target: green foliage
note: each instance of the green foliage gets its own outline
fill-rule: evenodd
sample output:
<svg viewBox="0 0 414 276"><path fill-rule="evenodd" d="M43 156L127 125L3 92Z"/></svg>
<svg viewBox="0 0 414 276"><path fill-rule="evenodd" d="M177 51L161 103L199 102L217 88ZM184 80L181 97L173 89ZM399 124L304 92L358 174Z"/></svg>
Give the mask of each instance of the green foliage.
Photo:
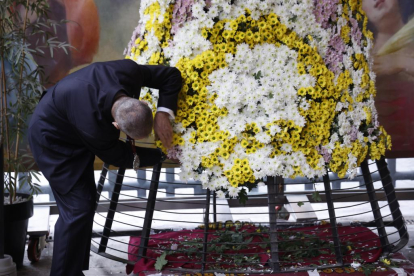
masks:
<svg viewBox="0 0 414 276"><path fill-rule="evenodd" d="M292 232L290 233L283 233L279 234L278 240L282 240L279 244L279 251L287 251L281 258L287 261L294 259L293 260L297 261L309 258L317 257L323 254L330 254L329 249L329 242L318 237L311 235L306 234L302 232Z"/></svg>
<svg viewBox="0 0 414 276"><path fill-rule="evenodd" d="M155 264L155 268L157 271L161 271L164 266L168 263L168 260L166 260L167 252L165 251L161 254L162 255L158 257Z"/></svg>
<svg viewBox="0 0 414 276"><path fill-rule="evenodd" d="M4 166L5 191L11 194L11 203L15 200L16 192L21 188L28 185L31 195L36 194L40 191L40 186L32 181L38 178L38 172L32 169L35 163L27 149L21 147L27 127L28 119L33 112L44 89L42 81L45 81L42 67L36 65L33 56L43 56L47 50L53 58L54 51L60 49L66 52L71 45L58 41L56 36L57 26L67 21L57 22L49 19L49 5L47 0L30 1L26 0L1 0L0 5L0 35L2 43L0 43L0 76L1 80L0 85L1 100L0 105L0 122L1 126L0 143L4 148L5 159ZM20 172L27 173L24 177L17 178ZM30 43L32 35L37 38L34 43Z"/></svg>
<svg viewBox="0 0 414 276"><path fill-rule="evenodd" d="M322 199L318 191L316 191L312 193L312 199L316 202L321 202L322 200Z"/></svg>
<svg viewBox="0 0 414 276"><path fill-rule="evenodd" d="M239 192L239 193L237 197L239 201L239 203L243 205L244 207L246 203L248 198L247 194L246 189L241 189Z"/></svg>
<svg viewBox="0 0 414 276"><path fill-rule="evenodd" d="M250 224L236 223L230 228L221 228L209 234L214 235L212 239L207 242L207 253L210 259L208 262L217 261L217 264L211 264L210 269L228 269L231 265L241 269L248 267L250 269L264 270L260 260L260 254L270 254L271 246L270 238L268 236L270 227L258 225L253 230L242 227ZM277 238L280 261L286 266L290 266L302 263L310 263L309 267L328 266L333 264L328 262L329 258L321 258L322 255L333 257L335 254L335 248L333 243L328 239L299 231L282 231L277 233ZM343 256L350 256L352 253L352 258L359 267L326 268L321 270L326 273L330 273L335 271L346 274L357 272L361 272L368 276L374 271L380 271L387 267L398 267L399 263L392 260L389 256L381 258L378 262L372 263L368 263L363 260L360 253L353 253L352 249L356 245L349 241L340 243L340 249ZM178 243L173 246L178 250L171 250L172 245L160 245L156 250L163 254L156 260L156 269L161 270L168 262L165 257L172 254L176 257L186 254L191 261L197 262L201 261L204 243L202 238L183 236ZM253 254L243 254L243 250L255 248L261 248L260 252L257 251ZM375 249L375 247L371 248L365 248L366 250Z"/></svg>
<svg viewBox="0 0 414 276"><path fill-rule="evenodd" d="M262 72L259 70L258 72L253 74L254 78L257 80L259 80L262 76Z"/></svg>
<svg viewBox="0 0 414 276"><path fill-rule="evenodd" d="M365 276L367 276L371 275L372 272L376 270L376 266L377 266L376 264L366 263L363 265L361 265L362 272L363 272Z"/></svg>
<svg viewBox="0 0 414 276"><path fill-rule="evenodd" d="M260 261L259 252L252 254L243 254L243 250L255 248L260 248L262 253L270 254L271 246L270 238L268 237L269 227L258 225L253 233L248 229L243 228L243 223L234 223L235 227L218 229L213 233L214 237L208 241L206 251L212 260L229 265L233 265L240 268L246 266L253 269L263 269ZM333 245L327 240L311 234L307 234L300 231L285 231L277 233L278 248L279 250L279 257L282 262L286 264L307 262L322 255L326 255L333 256L335 251ZM169 262L164 258L168 255L173 255L177 257L185 253L189 259L196 261L201 260L204 245L202 238L198 238L183 236L177 246L178 251L172 251L169 245L159 245L158 250L162 250L162 255L157 258L156 266L157 270L160 270ZM349 251L346 247L354 245L351 243L341 243L341 249L344 255ZM328 263L326 259L321 258L318 260L320 265L327 265ZM224 269L221 264L213 265L215 269Z"/></svg>

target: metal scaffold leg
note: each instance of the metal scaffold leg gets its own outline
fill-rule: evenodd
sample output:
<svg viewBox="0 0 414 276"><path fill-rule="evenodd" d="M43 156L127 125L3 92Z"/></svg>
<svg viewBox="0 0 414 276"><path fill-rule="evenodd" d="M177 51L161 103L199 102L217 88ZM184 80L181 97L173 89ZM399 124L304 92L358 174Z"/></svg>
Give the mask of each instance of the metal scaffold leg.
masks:
<svg viewBox="0 0 414 276"><path fill-rule="evenodd" d="M105 163L102 169L100 178L99 179L97 187L96 203L95 210L97 209L101 194L102 193L105 181L109 166L110 165Z"/></svg>
<svg viewBox="0 0 414 276"><path fill-rule="evenodd" d="M210 196L211 192L208 188L207 190L206 199L205 211L204 218L204 228L203 247L203 253L202 266L201 273L204 273L206 266L207 257L208 251L207 253L208 243L208 238L209 224L210 204Z"/></svg>
<svg viewBox="0 0 414 276"><path fill-rule="evenodd" d="M147 250L151 229L155 206L158 187L159 185L159 181L162 164L161 162L153 167L153 172L150 187L148 199L146 209L144 222L142 232L140 244L138 254L138 259L144 258L146 256Z"/></svg>
<svg viewBox="0 0 414 276"><path fill-rule="evenodd" d="M267 176L268 201L269 215L270 230L269 234L270 238L271 253L270 266L275 273L280 271L278 243L277 232L277 219L276 206L280 203L277 198L279 195L280 188L283 184L283 178L279 177L273 177Z"/></svg>
<svg viewBox="0 0 414 276"><path fill-rule="evenodd" d="M125 168L119 168L116 179L114 190L112 194L111 200L103 231L100 244L99 247L98 252L105 252L107 247L108 241L112 227L112 225L115 214L117 207L119 197L125 172Z"/></svg>
<svg viewBox="0 0 414 276"><path fill-rule="evenodd" d="M373 182L369 168L367 160L366 160L361 163L361 168L364 180L371 206L379 236L382 248L383 248L383 255L387 255L390 251L390 246L387 234L385 230L385 227L383 219L376 196L374 187Z"/></svg>
<svg viewBox="0 0 414 276"><path fill-rule="evenodd" d="M342 265L343 263L343 259L341 251L336 218L334 206L332 198L332 191L331 189L329 176L327 173L323 178L325 191L326 199L327 202L330 221L333 239L335 250L335 254L337 262L337 264Z"/></svg>
<svg viewBox="0 0 414 276"><path fill-rule="evenodd" d="M387 164L384 158L376 161L377 166L381 179L384 191L386 195L389 206L394 223L394 225L397 229L400 237L400 241L392 248L392 252L396 252L404 247L409 241L409 237L403 216L400 210L399 205L395 192L393 182L388 169Z"/></svg>

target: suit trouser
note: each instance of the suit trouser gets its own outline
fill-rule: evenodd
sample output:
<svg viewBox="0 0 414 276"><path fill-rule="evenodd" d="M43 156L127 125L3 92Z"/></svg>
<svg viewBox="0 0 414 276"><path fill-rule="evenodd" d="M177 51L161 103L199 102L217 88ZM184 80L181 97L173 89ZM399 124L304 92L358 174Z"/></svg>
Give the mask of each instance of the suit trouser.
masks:
<svg viewBox="0 0 414 276"><path fill-rule="evenodd" d="M52 266L50 276L75 276L84 275L81 270L88 270L89 266L89 259L93 221L95 211L96 197L96 188L95 183L88 181L78 183L66 194L60 194L52 188L57 204L59 211L59 217L55 226L54 243Z"/></svg>

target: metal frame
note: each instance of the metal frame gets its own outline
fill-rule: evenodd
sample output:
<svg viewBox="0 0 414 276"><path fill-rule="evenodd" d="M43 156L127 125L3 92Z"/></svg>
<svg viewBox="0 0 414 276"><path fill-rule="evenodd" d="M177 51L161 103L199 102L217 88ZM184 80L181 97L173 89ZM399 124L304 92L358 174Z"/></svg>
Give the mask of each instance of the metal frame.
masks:
<svg viewBox="0 0 414 276"><path fill-rule="evenodd" d="M391 225L389 222L384 222L378 202L378 196L379 192L374 189L372 177L366 159L361 165L361 169L367 192L367 196L369 200L374 217L374 222L370 225L374 225L378 230L380 242L383 249L383 255L398 251L408 243L408 233L401 213L392 181L387 165L384 158L376 162L381 179L383 190L386 195L386 199L390 207L393 220ZM270 270L262 271L264 273L296 271L310 269L308 268L295 268L294 270L288 269L281 270L279 258L278 238L276 234L278 229L277 214L275 207L286 203L286 199L284 195L284 179L281 177L267 177L267 204L269 212L269 221L270 229L269 233L271 248L271 258L269 261ZM99 247L92 246L92 250L104 257L130 264L135 263L112 255L106 252L108 240L110 234L115 211L116 210L125 169L120 168L118 172L117 178L109 207L109 211L106 220ZM153 216L155 210L156 196L160 177L161 163L154 166L150 189L150 194L147 201L145 218L141 233L141 243L139 247L138 259L145 258L149 239ZM333 193L331 187L331 181L329 175L323 176L324 190L325 188L324 197L327 203L334 247L336 263L327 265L320 266L320 268L336 267L345 265L341 251L338 230L338 224L336 219L334 203L341 193ZM204 230L201 273L214 272L206 269L207 257L208 253L207 248L208 243L211 191L207 190L205 197L195 200L199 204L204 203ZM392 226L396 227L400 238L399 242L395 245L390 244L385 228L385 226ZM215 192L213 192L213 222L217 224L217 218L216 197ZM106 175L107 169L104 168L98 186L98 193L102 192L103 183ZM253 206L263 206L264 196L261 196L258 201L252 203ZM180 269L180 271L197 272L201 270L190 270ZM241 273L246 271L231 271L231 273ZM99 203L99 194L97 197L97 203ZM284 224L279 227L285 227L288 225ZM173 200L166 200L165 202Z"/></svg>

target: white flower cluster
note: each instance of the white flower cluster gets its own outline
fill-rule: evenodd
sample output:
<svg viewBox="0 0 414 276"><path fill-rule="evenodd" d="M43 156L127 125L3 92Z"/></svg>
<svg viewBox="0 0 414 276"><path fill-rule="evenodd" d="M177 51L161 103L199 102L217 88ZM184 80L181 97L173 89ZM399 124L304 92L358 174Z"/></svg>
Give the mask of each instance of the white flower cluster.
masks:
<svg viewBox="0 0 414 276"><path fill-rule="evenodd" d="M296 125L304 127L306 121L298 112L298 102L307 102L297 95L296 87L307 87L315 85L315 79L307 74L299 75L296 68L297 63L296 59L297 53L284 46L279 47L269 44L258 45L252 50L245 44L239 44L237 48L237 54L229 63L227 68L217 70L212 73L209 78L212 84L208 88L208 96L216 93L218 97L214 103L219 107L227 107L229 114L225 117L219 117L218 123L220 130L227 131L234 137L241 139L246 124L255 123L260 130L267 124L279 120L292 120ZM321 176L326 173L323 166L318 170L314 170L306 163L306 159L303 154L299 152L292 153L290 144L285 144L283 150L290 153L274 159L269 157L272 150L269 145L254 153L246 154L245 149L238 145L228 159L219 159L224 166L224 170L231 168L234 158L247 159L257 179L270 175L283 175L287 177L293 174L293 166L300 166L307 177ZM222 142L210 143L197 143L195 152L190 142L192 129L187 129L182 136L186 142L182 149L181 161L183 165L182 175L191 175L193 179L200 176L191 173L193 169L197 167L202 156L210 155ZM216 184L224 188L230 187L225 178L217 177L221 181L216 181L215 173L211 171L200 177L200 180ZM259 132L255 137L260 143L269 143L272 137L264 132ZM273 130L273 135L281 130L277 128ZM301 108L307 108L305 103ZM324 160L321 158L321 166Z"/></svg>
<svg viewBox="0 0 414 276"><path fill-rule="evenodd" d="M228 64L227 68L215 70L209 77L212 85L208 87L209 95L216 93L218 97L214 102L219 108L227 107L230 116L218 118L221 130L227 130L233 135L239 135L244 129L245 125L255 122L259 128L278 120L292 120L297 126L305 127L306 120L299 114L298 103L303 102L303 107L307 109L307 102L297 95L297 87L305 87L314 86L315 78L307 74L300 75L297 71L297 53L284 45L277 47L271 44L256 45L252 51L247 44L239 44L237 48L237 53ZM270 142L271 137L264 133L257 138L263 143Z"/></svg>
<svg viewBox="0 0 414 276"><path fill-rule="evenodd" d="M294 1L292 0L288 1L284 0L268 1L254 0L244 1L236 0L231 6L227 0L212 0L212 6L205 12L205 1L200 1L193 5L192 10L193 20L186 22L182 28L177 32L169 46L163 49L165 55L170 61L171 66L174 66L181 58L186 57L192 58L203 52L211 48L211 43L201 35L202 28L209 28L213 27L215 18L224 19L235 19L241 15L245 14L245 9L250 9L252 18L256 20L263 14L275 13L280 17L280 21L288 27L296 32L302 38L308 35L318 38L310 43L312 47L316 46L321 56L325 56L330 36L330 30L326 30L320 27L311 11L314 7L313 0ZM140 61L149 60L150 54L144 57L140 57ZM146 20L143 20L144 25Z"/></svg>

